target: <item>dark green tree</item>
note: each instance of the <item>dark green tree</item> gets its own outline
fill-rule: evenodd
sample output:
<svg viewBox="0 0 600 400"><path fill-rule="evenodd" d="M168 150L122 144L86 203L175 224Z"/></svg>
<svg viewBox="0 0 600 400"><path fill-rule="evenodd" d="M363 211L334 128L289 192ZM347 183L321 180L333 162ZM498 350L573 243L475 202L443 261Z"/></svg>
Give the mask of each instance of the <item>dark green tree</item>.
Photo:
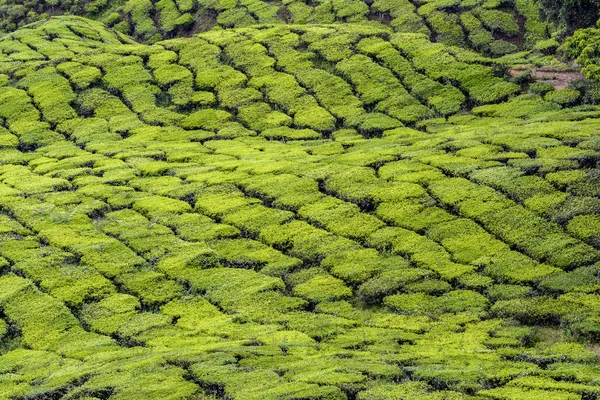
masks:
<svg viewBox="0 0 600 400"><path fill-rule="evenodd" d="M571 34L578 29L594 26L597 20L600 19L600 0L540 0L540 4L543 16L552 21L564 29L566 34Z"/></svg>

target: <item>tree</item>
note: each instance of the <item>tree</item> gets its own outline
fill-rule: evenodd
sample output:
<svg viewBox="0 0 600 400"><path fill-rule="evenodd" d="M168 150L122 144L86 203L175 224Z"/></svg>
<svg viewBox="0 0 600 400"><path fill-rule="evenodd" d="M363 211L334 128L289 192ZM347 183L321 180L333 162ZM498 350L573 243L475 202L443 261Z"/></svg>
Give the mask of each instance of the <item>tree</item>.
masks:
<svg viewBox="0 0 600 400"><path fill-rule="evenodd" d="M600 0L540 0L540 6L545 17L560 26L565 32L565 34L571 34L578 29L594 26L597 20L600 19Z"/></svg>

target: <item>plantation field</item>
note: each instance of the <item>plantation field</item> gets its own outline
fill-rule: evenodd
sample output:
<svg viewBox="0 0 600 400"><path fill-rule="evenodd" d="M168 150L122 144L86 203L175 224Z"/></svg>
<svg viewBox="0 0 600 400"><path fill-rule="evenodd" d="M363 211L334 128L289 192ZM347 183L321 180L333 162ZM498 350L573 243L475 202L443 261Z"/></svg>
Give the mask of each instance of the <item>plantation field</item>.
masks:
<svg viewBox="0 0 600 400"><path fill-rule="evenodd" d="M45 18L49 15L70 14L96 19L121 32L133 36L139 40L153 43L160 40L190 35L217 27L246 27L258 24L311 24L348 23L370 23L387 25L397 32L419 32L443 43L471 48L489 55L502 55L528 49L535 49L551 54L559 43L550 37L554 27L540 18L537 6L529 0L502 1L498 0L271 0L126 0L118 1L96 0L2 0L0 4L0 31L10 32L23 25Z"/></svg>
<svg viewBox="0 0 600 400"><path fill-rule="evenodd" d="M508 67L520 63L560 64L550 53L558 44L530 1L502 2L314 1L128 1L89 1L82 10L65 1L32 4L31 20L65 12L95 17L59 16L20 27L4 18L6 34L0 38L0 399L457 400L600 399L600 106L588 104L590 93L509 78ZM219 27L197 35L190 23L212 15ZM0 13L17 7L10 1L0 2ZM461 28L454 37L446 27Z"/></svg>

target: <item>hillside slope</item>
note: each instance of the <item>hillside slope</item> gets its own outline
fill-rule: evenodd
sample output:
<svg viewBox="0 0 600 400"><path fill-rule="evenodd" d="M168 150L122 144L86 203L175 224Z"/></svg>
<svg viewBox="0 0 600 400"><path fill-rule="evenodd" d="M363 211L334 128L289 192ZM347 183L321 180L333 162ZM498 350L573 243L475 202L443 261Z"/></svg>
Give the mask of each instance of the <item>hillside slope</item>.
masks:
<svg viewBox="0 0 600 400"><path fill-rule="evenodd" d="M16 31L0 40L0 375L0 398L197 399L594 399L600 388L596 346L600 333L600 173L599 107L568 107L579 100L574 90L520 92L525 89L504 79L503 70L476 53L432 42L425 36L373 25L281 25L221 30L145 45L92 21L75 17L58 17Z"/></svg>
<svg viewBox="0 0 600 400"><path fill-rule="evenodd" d="M224 28L252 26L258 24L312 24L345 23L373 23L387 25L397 32L423 33L432 39L450 45L468 47L488 55L501 55L534 48L551 53L558 44L549 37L554 27L540 19L538 8L534 3L527 0L506 1L488 0L375 0L319 0L313 1L291 0L281 1L245 0L118 0L4 0L0 5L0 31L10 32L25 24L45 19L52 15L71 14L95 19L139 40L152 43L164 39L192 35L199 32L207 31L216 26Z"/></svg>

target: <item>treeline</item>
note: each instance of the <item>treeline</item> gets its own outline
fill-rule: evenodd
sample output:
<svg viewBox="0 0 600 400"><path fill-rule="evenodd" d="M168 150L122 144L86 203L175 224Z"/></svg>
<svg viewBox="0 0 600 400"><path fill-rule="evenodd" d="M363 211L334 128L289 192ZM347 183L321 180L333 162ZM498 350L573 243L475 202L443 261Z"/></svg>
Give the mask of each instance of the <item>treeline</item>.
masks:
<svg viewBox="0 0 600 400"><path fill-rule="evenodd" d="M582 28L587 28L595 25L600 16L600 2L597 0L540 0L540 6L545 17L559 25L564 29L565 33L570 34L576 30Z"/></svg>

